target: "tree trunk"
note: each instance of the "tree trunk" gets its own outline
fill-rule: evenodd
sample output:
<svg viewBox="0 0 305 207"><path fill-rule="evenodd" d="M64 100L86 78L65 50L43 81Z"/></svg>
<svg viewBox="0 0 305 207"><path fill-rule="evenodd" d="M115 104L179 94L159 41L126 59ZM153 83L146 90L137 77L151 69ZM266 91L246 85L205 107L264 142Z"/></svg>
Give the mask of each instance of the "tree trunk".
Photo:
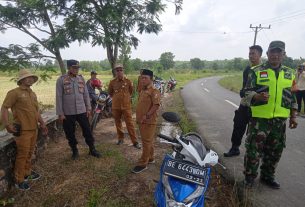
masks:
<svg viewBox="0 0 305 207"><path fill-rule="evenodd" d="M58 49L55 53L56 58L59 64L59 65L61 72L62 75L66 74L66 70L65 65L62 58L59 50Z"/></svg>
<svg viewBox="0 0 305 207"><path fill-rule="evenodd" d="M116 63L117 57L115 57L114 53L113 55L113 50L111 45L107 45L107 58L110 64L112 69L112 74L114 78L115 76L114 67Z"/></svg>

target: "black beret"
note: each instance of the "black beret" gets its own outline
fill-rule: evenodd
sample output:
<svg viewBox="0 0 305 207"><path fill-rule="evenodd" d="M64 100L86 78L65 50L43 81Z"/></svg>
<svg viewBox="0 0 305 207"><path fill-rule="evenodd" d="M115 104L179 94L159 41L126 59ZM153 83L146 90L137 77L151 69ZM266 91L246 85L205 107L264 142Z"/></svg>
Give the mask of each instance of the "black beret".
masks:
<svg viewBox="0 0 305 207"><path fill-rule="evenodd" d="M68 68L74 66L78 66L79 68L79 61L71 59L72 60L67 60L67 66Z"/></svg>
<svg viewBox="0 0 305 207"><path fill-rule="evenodd" d="M142 73L141 74L143 75L147 75L151 77L152 79L153 75L153 71L147 69L143 69Z"/></svg>

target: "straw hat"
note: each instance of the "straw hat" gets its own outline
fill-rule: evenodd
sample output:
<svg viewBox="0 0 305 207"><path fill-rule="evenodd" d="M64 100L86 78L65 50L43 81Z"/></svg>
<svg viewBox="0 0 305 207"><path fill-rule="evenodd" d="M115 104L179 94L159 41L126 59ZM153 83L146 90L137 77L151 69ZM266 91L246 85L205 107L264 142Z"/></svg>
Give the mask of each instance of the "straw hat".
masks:
<svg viewBox="0 0 305 207"><path fill-rule="evenodd" d="M20 81L25 78L29 77L33 77L34 79L34 83L38 80L38 76L35 75L30 72L30 70L26 69L21 69L19 72L18 78L17 80L17 84L20 85Z"/></svg>

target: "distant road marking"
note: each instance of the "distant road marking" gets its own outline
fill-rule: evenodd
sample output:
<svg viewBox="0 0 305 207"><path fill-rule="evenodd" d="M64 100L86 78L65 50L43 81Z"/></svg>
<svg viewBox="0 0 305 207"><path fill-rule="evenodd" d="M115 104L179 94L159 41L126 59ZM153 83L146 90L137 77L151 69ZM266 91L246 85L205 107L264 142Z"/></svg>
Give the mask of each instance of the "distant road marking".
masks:
<svg viewBox="0 0 305 207"><path fill-rule="evenodd" d="M205 91L209 93L210 91L206 88L204 88Z"/></svg>
<svg viewBox="0 0 305 207"><path fill-rule="evenodd" d="M239 106L232 102L228 100L225 100L226 102L237 108L239 107Z"/></svg>
<svg viewBox="0 0 305 207"><path fill-rule="evenodd" d="M205 84L201 83L201 87L202 86Z"/></svg>

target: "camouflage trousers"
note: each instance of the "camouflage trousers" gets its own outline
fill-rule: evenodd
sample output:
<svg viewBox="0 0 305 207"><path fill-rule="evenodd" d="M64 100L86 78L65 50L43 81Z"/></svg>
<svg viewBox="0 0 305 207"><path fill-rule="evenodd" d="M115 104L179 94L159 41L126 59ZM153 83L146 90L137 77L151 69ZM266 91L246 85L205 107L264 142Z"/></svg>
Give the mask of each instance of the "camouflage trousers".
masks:
<svg viewBox="0 0 305 207"><path fill-rule="evenodd" d="M281 157L282 151L285 146L286 136L286 120L288 119L282 118L265 119L261 118L251 118L249 125L249 130L247 136L245 145L246 149L246 152L244 160L245 176L256 178L260 160L262 157L261 172L261 178L273 180L276 167Z"/></svg>

